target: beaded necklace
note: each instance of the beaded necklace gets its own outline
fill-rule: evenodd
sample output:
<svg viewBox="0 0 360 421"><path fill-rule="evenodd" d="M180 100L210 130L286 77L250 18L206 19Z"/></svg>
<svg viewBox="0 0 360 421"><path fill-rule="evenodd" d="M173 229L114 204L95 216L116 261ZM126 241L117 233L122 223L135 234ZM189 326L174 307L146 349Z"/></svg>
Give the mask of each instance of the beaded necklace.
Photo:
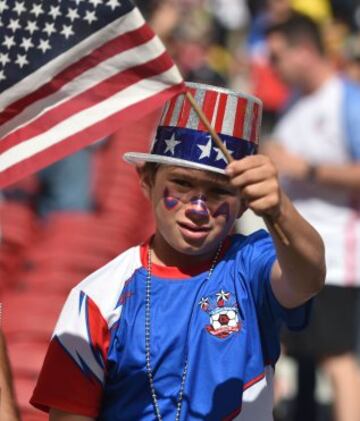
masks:
<svg viewBox="0 0 360 421"><path fill-rule="evenodd" d="M151 289L152 267L152 251L150 245L149 246L148 251L146 285L145 314L145 348L146 368L150 389L152 400L157 421L162 421L158 400L154 384L154 380L150 357L151 353L150 343L151 333L151 318L150 314L151 306ZM188 357L186 357L182 374L176 409L175 421L179 421L182 407L184 390L188 367ZM222 248L222 244L221 242L214 257L205 282L208 282L212 274L218 260Z"/></svg>

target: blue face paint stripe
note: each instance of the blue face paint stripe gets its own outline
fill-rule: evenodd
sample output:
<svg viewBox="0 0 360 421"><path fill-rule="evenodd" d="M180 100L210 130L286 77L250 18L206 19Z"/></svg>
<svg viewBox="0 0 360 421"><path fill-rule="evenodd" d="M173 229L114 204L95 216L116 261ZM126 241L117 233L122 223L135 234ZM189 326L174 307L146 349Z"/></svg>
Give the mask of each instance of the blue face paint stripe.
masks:
<svg viewBox="0 0 360 421"><path fill-rule="evenodd" d="M165 205L168 210L170 210L176 207L179 202L179 199L170 195L168 188L165 188L163 195Z"/></svg>
<svg viewBox="0 0 360 421"><path fill-rule="evenodd" d="M213 214L214 219L215 218L222 215L223 217L224 215L227 222L230 218L230 207L228 203L226 202L224 202L217 208Z"/></svg>

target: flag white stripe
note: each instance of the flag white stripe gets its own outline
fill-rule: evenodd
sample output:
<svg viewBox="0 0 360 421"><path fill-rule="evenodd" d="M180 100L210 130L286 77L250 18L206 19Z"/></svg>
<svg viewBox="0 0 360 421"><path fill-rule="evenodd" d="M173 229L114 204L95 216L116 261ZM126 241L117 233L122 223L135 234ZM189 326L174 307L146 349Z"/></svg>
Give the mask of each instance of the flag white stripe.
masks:
<svg viewBox="0 0 360 421"><path fill-rule="evenodd" d="M2 154L0 158L0 171L3 171L16 164L48 148L81 131L132 105L147 99L159 93L175 83L181 83L182 79L175 65L171 69L151 78L144 79L104 101L74 115L43 133L17 145Z"/></svg>
<svg viewBox="0 0 360 421"><path fill-rule="evenodd" d="M85 39L72 48L63 53L25 78L15 85L2 92L0 99L0 113L10 104L30 94L43 85L52 80L55 76L68 67L70 63L76 62L83 57L115 38L130 31L140 28L145 22L137 7L127 14L114 21L108 25Z"/></svg>
<svg viewBox="0 0 360 421"><path fill-rule="evenodd" d="M86 71L76 78L73 79L67 84L53 94L33 103L12 119L2 125L0 129L0 139L25 125L27 125L43 114L69 100L112 76L125 70L144 63L156 58L164 52L165 48L159 39L156 37L146 43L134 48L125 51L103 62L97 66Z"/></svg>

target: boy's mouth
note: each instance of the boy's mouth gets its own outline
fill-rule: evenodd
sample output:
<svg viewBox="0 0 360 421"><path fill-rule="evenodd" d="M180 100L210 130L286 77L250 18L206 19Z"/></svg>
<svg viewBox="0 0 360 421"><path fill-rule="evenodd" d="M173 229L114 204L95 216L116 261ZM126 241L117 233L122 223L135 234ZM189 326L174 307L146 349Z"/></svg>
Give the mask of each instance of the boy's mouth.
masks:
<svg viewBox="0 0 360 421"><path fill-rule="evenodd" d="M199 226L192 224L188 223L184 223L178 222L179 227L184 230L195 233L207 233L212 229L208 226Z"/></svg>

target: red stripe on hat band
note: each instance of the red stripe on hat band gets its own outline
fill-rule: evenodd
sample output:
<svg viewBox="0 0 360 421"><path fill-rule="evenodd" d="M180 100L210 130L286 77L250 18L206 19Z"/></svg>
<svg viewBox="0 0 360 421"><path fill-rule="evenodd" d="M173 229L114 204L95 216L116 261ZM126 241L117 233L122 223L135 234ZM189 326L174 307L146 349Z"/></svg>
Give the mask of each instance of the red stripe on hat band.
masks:
<svg viewBox="0 0 360 421"><path fill-rule="evenodd" d="M215 124L215 131L219 133L221 133L225 112L228 95L224 93L222 93L219 98L217 110L217 114Z"/></svg>
<svg viewBox="0 0 360 421"><path fill-rule="evenodd" d="M180 114L177 124L177 127L186 127L191 109L191 104L184 95L184 100ZM194 96L196 91L194 88L189 88L188 91L189 92Z"/></svg>
<svg viewBox="0 0 360 421"><path fill-rule="evenodd" d="M258 134L258 129L259 115L260 107L258 103L254 103L252 117L251 130L250 141L255 143L257 142Z"/></svg>
<svg viewBox="0 0 360 421"><path fill-rule="evenodd" d="M233 136L239 138L243 138L244 126L245 122L246 110L248 102L245 98L239 98L237 104L235 118L234 127L234 131Z"/></svg>
<svg viewBox="0 0 360 421"><path fill-rule="evenodd" d="M211 91L207 91L205 94L204 101L202 107L202 109L209 122L211 123L214 112L216 101L218 94L217 92ZM207 130L206 127L202 121L200 119L198 127L198 130L205 131Z"/></svg>

